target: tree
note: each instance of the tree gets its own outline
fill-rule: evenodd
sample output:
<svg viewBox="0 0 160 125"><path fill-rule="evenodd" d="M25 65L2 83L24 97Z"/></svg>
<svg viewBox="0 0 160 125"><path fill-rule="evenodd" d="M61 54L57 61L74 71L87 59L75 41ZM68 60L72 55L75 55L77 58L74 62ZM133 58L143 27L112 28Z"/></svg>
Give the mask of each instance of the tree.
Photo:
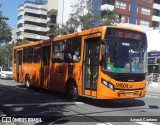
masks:
<svg viewBox="0 0 160 125"><path fill-rule="evenodd" d="M9 42L11 39L11 29L6 22L7 19L8 21L8 18L4 16L3 15L2 11L0 9L0 44ZM1 9L1 4L0 7Z"/></svg>
<svg viewBox="0 0 160 125"><path fill-rule="evenodd" d="M16 46L24 44L30 43L25 37L21 42L17 42L12 44L14 46Z"/></svg>
<svg viewBox="0 0 160 125"><path fill-rule="evenodd" d="M103 10L101 13L101 18L99 19L100 25L104 25L108 26L109 25L113 25L117 23L118 23L122 22L117 18L115 11L114 11L107 9L108 10Z"/></svg>
<svg viewBox="0 0 160 125"><path fill-rule="evenodd" d="M11 66L12 54L12 50L14 46L16 46L29 43L29 41L25 39L23 39L22 42L12 43L14 44L8 44L8 43L3 46L0 47L0 66L9 67Z"/></svg>
<svg viewBox="0 0 160 125"><path fill-rule="evenodd" d="M54 35L55 36L59 35L63 35L71 33L76 32L79 30L77 29L85 30L89 29L94 28L94 24L97 23L98 20L100 26L101 25L112 25L119 22L119 20L118 20L115 12L111 10L105 10L101 12L101 16L97 15L97 12L94 12L90 6L91 6L92 2L91 0L78 0L78 2L76 2L71 6L72 8L72 12L68 21L64 24L59 25L52 31Z"/></svg>
<svg viewBox="0 0 160 125"><path fill-rule="evenodd" d="M94 25L98 20L99 25L104 25L108 26L109 25L113 25L120 22L118 19L114 10L109 10L109 9L101 11L102 12L96 12L99 10L95 10L91 8L92 1L90 0L79 0L79 2L74 4L72 7L74 11L74 15L76 15L77 22L78 20L80 25L80 26L82 30L86 30L94 27Z"/></svg>

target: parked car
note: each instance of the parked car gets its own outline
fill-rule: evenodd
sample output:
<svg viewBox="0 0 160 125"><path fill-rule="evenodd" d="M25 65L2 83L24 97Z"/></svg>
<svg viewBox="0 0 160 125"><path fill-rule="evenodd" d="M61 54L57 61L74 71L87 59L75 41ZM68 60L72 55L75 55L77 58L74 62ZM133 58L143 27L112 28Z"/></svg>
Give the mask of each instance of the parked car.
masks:
<svg viewBox="0 0 160 125"><path fill-rule="evenodd" d="M12 79L13 78L13 74L11 69L9 68L4 67L0 67L0 78L3 79L1 78L6 79Z"/></svg>

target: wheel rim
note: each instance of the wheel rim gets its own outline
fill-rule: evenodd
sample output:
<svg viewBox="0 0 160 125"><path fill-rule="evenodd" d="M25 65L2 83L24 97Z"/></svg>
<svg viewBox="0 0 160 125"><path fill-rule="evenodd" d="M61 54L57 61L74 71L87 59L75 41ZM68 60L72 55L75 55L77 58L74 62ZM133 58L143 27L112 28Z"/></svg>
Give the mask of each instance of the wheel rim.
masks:
<svg viewBox="0 0 160 125"><path fill-rule="evenodd" d="M69 92L70 92L70 98L74 100L75 98L76 100L77 94L77 89L75 85L72 85Z"/></svg>
<svg viewBox="0 0 160 125"><path fill-rule="evenodd" d="M30 83L28 79L26 81L26 86L29 87L30 85Z"/></svg>
<svg viewBox="0 0 160 125"><path fill-rule="evenodd" d="M72 89L73 96L76 96L77 94L77 89L74 85Z"/></svg>

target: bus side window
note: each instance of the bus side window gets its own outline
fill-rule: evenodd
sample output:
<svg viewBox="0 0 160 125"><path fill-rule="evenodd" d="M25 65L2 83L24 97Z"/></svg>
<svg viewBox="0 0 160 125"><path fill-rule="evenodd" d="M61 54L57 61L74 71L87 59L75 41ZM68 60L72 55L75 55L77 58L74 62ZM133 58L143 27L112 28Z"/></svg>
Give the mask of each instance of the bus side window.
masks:
<svg viewBox="0 0 160 125"><path fill-rule="evenodd" d="M59 41L53 44L52 57L52 62L64 62L64 41Z"/></svg>
<svg viewBox="0 0 160 125"><path fill-rule="evenodd" d="M29 46L31 47L27 47L27 63L32 63L33 59L33 46Z"/></svg>
<svg viewBox="0 0 160 125"><path fill-rule="evenodd" d="M80 37L76 38L75 38L73 42L73 43L72 47L73 46L72 50L74 54L73 57L73 61L75 62L79 62L80 60L81 46L81 41Z"/></svg>
<svg viewBox="0 0 160 125"><path fill-rule="evenodd" d="M72 50L72 45L70 41L68 40L66 40L65 49L64 58L66 62L71 62L73 60L72 57L73 56L72 53L71 48Z"/></svg>
<svg viewBox="0 0 160 125"><path fill-rule="evenodd" d="M17 52L15 48L14 50L14 63L16 63L16 52Z"/></svg>
<svg viewBox="0 0 160 125"><path fill-rule="evenodd" d="M77 37L69 39L66 40L65 51L65 61L68 62L79 62L80 60L80 56L81 50L80 52L81 48L81 41L80 37Z"/></svg>
<svg viewBox="0 0 160 125"><path fill-rule="evenodd" d="M26 63L27 58L26 49L26 48L27 47L23 48L23 63Z"/></svg>
<svg viewBox="0 0 160 125"><path fill-rule="evenodd" d="M40 60L41 48L39 46L35 46L34 49L33 62L36 63L40 62Z"/></svg>

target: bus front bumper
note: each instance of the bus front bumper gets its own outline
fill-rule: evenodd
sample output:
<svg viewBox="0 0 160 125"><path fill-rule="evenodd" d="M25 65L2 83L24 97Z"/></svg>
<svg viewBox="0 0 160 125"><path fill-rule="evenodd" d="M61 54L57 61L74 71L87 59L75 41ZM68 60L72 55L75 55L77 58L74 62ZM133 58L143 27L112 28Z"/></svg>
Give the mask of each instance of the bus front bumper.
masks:
<svg viewBox="0 0 160 125"><path fill-rule="evenodd" d="M146 88L141 89L137 89L136 91L136 89L132 90L117 90L113 91L109 89L108 89L105 87L103 87L100 91L99 93L98 91L97 98L100 99L121 99L136 98L140 98L145 96L146 92Z"/></svg>

